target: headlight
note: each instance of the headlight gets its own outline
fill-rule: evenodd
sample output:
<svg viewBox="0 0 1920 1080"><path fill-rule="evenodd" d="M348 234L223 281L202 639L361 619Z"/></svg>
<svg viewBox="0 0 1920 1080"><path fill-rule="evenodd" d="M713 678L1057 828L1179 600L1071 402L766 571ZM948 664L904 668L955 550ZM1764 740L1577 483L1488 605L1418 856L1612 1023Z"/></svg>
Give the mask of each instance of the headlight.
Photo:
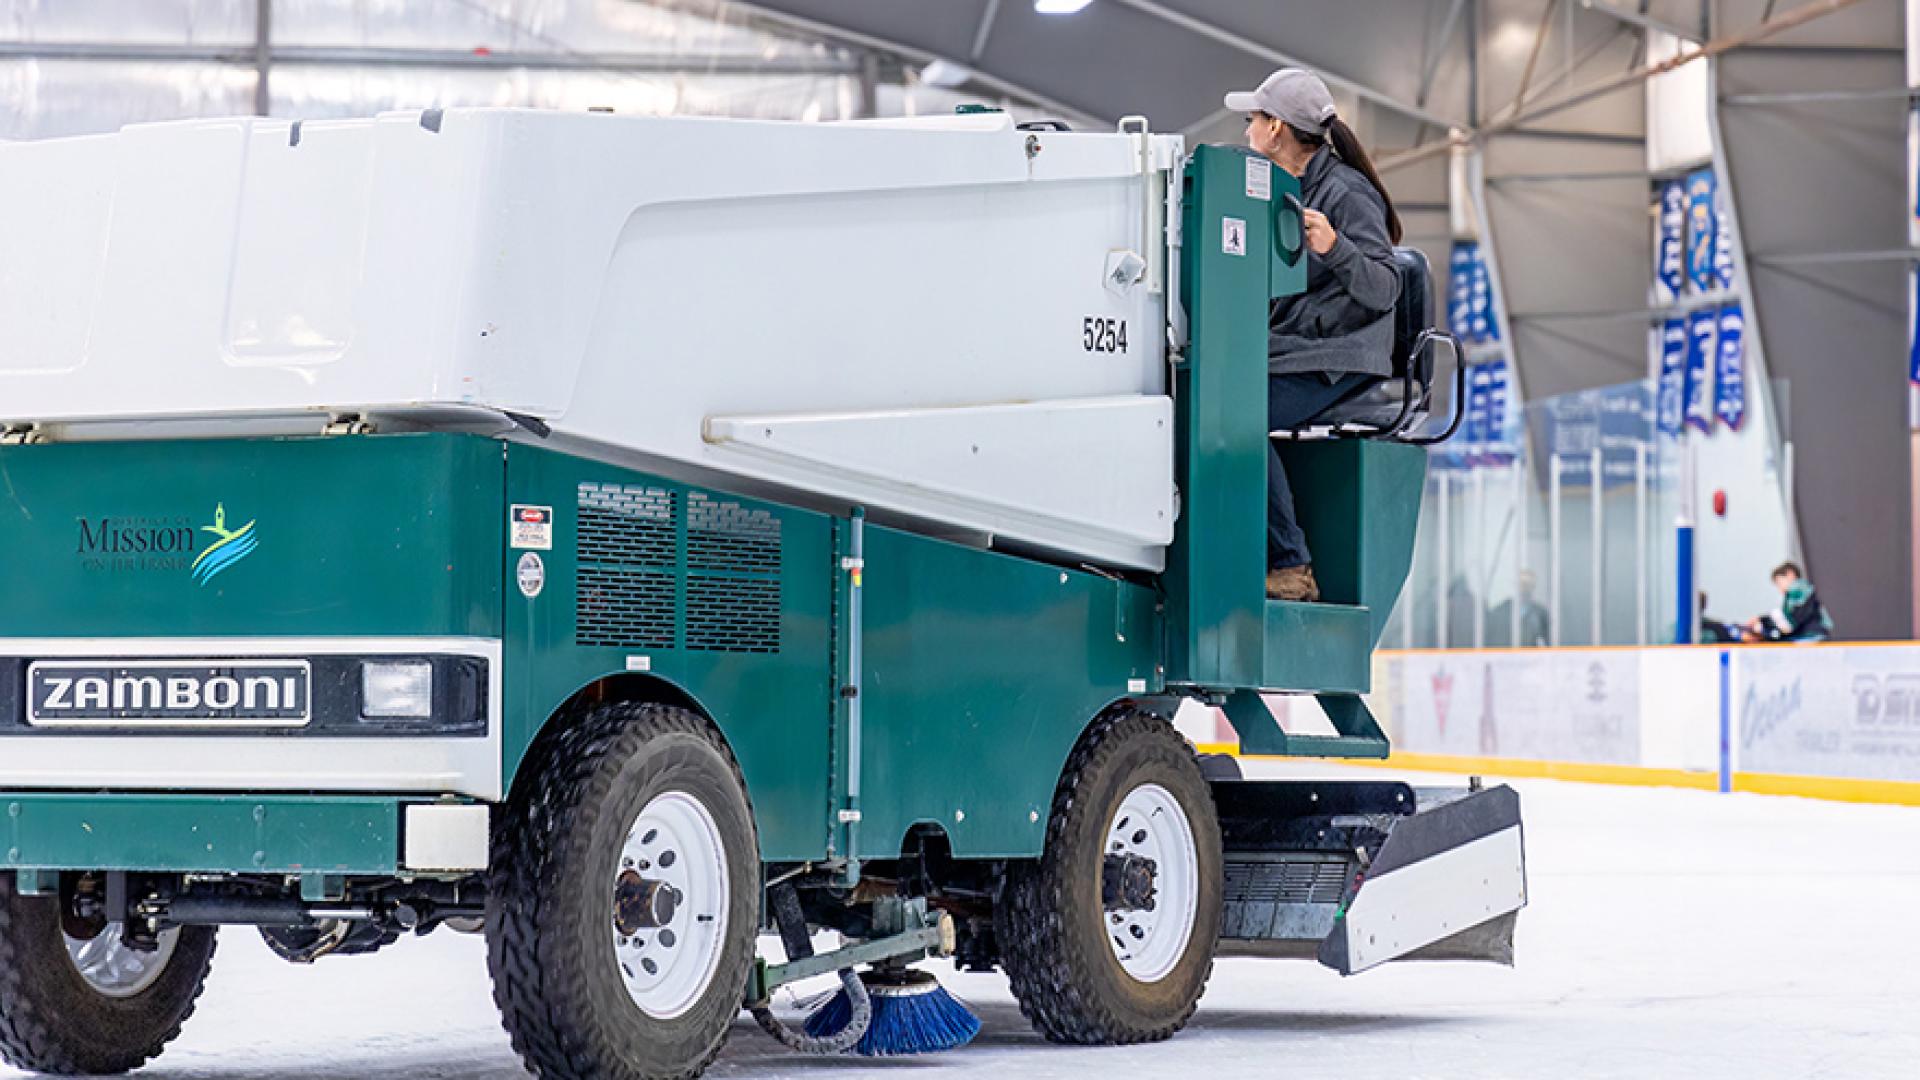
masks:
<svg viewBox="0 0 1920 1080"><path fill-rule="evenodd" d="M373 718L430 719L433 715L433 666L429 662L409 661L405 662L369 662L362 665L362 716Z"/></svg>

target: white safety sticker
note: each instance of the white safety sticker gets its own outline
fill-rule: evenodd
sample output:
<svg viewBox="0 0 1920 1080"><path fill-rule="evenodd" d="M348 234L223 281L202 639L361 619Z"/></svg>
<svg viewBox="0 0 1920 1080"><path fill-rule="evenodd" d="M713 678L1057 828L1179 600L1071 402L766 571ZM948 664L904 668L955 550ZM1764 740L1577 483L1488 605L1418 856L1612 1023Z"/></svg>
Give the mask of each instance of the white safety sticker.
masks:
<svg viewBox="0 0 1920 1080"><path fill-rule="evenodd" d="M1264 157L1248 157L1245 166L1245 190L1247 197L1263 201L1272 201L1272 162Z"/></svg>
<svg viewBox="0 0 1920 1080"><path fill-rule="evenodd" d="M1246 223L1243 219L1227 217L1223 219L1222 249L1225 254L1239 256L1246 255Z"/></svg>
<svg viewBox="0 0 1920 1080"><path fill-rule="evenodd" d="M625 667L628 672L651 672L651 656L637 655L626 657Z"/></svg>
<svg viewBox="0 0 1920 1080"><path fill-rule="evenodd" d="M553 550L554 515L551 507L515 504L510 509L510 547L516 549Z"/></svg>
<svg viewBox="0 0 1920 1080"><path fill-rule="evenodd" d="M529 552L522 555L517 566L516 578L519 589L526 598L531 599L535 598L543 591L545 582L545 571L543 562L539 555Z"/></svg>

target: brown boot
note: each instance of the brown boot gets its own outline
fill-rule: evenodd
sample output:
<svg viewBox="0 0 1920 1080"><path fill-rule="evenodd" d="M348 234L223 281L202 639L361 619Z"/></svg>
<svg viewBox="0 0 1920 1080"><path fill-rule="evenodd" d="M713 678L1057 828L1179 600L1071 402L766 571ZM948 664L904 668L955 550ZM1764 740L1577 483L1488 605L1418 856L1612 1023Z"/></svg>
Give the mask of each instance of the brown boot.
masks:
<svg viewBox="0 0 1920 1080"><path fill-rule="evenodd" d="M1269 597L1285 601L1302 602L1317 602L1320 598L1320 591L1309 564L1272 570L1266 577L1266 592Z"/></svg>

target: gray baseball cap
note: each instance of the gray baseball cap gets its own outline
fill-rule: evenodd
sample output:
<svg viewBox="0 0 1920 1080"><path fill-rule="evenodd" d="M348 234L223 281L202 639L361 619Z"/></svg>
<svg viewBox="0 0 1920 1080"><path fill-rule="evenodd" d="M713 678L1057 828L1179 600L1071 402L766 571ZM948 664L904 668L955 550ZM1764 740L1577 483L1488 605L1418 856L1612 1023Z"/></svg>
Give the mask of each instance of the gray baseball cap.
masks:
<svg viewBox="0 0 1920 1080"><path fill-rule="evenodd" d="M1241 113L1262 112L1303 131L1322 132L1337 113L1335 104L1325 83L1317 76L1303 69L1288 68L1275 71L1254 90L1228 93L1224 100L1226 109Z"/></svg>

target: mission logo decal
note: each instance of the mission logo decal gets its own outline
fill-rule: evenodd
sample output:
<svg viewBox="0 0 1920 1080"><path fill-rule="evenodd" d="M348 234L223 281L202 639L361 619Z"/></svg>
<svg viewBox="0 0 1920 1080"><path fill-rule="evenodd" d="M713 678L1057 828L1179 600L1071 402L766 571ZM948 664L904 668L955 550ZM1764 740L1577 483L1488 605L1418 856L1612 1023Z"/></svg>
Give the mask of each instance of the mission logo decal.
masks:
<svg viewBox="0 0 1920 1080"><path fill-rule="evenodd" d="M76 552L84 569L92 571L165 571L186 573L202 587L250 555L259 547L255 520L229 529L224 504L217 504L211 525L195 525L185 517L104 517L79 520Z"/></svg>

